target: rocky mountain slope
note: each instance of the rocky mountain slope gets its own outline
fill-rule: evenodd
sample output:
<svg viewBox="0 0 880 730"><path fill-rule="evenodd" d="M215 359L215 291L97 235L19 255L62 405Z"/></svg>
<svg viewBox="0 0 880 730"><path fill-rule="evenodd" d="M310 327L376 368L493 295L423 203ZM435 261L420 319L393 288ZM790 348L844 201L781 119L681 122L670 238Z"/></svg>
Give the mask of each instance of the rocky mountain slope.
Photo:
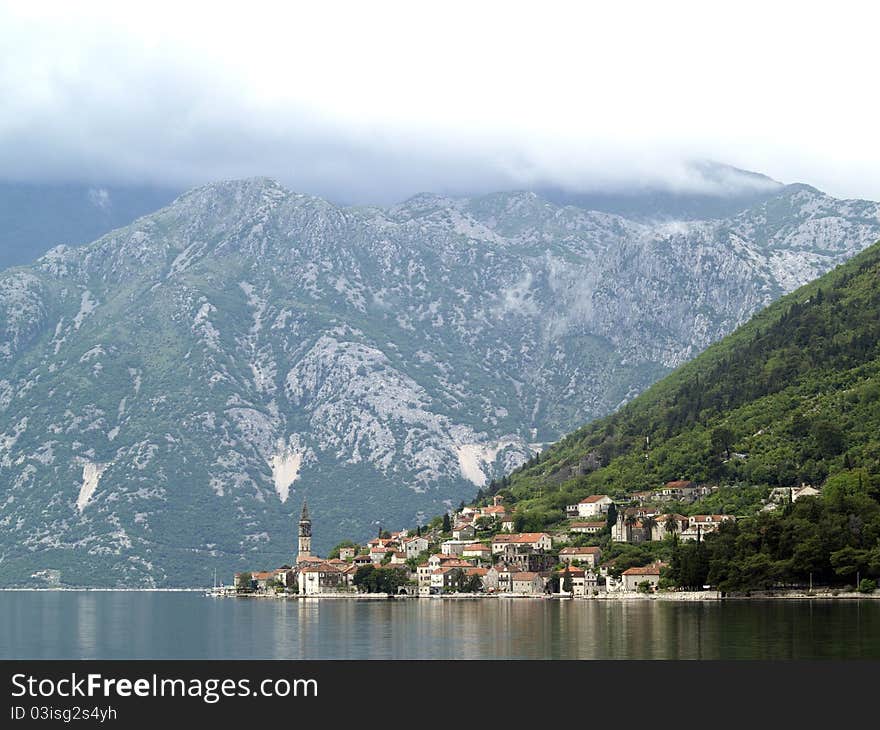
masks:
<svg viewBox="0 0 880 730"><path fill-rule="evenodd" d="M834 199L806 186L786 186L776 196L729 219L652 224L550 203L531 193L504 193L465 200L423 194L390 209L339 207L258 179L210 185L183 195L170 206L82 248L57 247L31 266L0 274L0 583L13 584L54 580L72 584L179 585L206 583L212 571L276 565L292 559L297 509L304 495L312 507L316 549L325 550L341 537L365 538L381 525L394 529L470 497L489 478L517 467L541 444L612 410L734 328L766 303L835 266L880 237L880 205Z"/></svg>

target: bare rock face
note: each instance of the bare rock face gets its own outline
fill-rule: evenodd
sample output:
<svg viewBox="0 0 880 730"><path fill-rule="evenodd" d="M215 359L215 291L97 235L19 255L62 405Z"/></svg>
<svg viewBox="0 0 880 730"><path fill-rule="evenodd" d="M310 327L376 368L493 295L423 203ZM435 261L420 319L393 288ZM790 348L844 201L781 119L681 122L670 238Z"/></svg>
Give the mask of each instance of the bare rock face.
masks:
<svg viewBox="0 0 880 730"><path fill-rule="evenodd" d="M835 200L807 186L792 186L727 220L652 223L552 204L530 193L498 194L469 200L423 195L392 208L341 208L261 179L211 185L185 194L170 206L81 248L56 247L32 266L0 273L0 584L43 584L50 573L62 583L141 586L206 584L214 571L278 566L293 557L297 510L306 494L313 512L316 549L323 552L342 537L365 538L381 527L402 527L473 496L478 487L523 463L545 442L612 410L734 328L771 300L828 270L880 237L880 210L875 203Z"/></svg>

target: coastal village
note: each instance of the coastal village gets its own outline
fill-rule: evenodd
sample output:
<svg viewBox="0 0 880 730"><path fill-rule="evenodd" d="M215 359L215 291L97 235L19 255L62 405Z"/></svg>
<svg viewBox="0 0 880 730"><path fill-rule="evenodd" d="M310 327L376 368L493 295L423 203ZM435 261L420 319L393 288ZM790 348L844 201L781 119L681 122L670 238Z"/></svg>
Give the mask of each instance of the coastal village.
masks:
<svg viewBox="0 0 880 730"><path fill-rule="evenodd" d="M605 559L598 536L610 537L611 543L641 544L670 538L681 541L700 541L726 521L737 519L730 514L695 514L687 516L663 510L664 503L688 504L711 494L718 487L700 486L684 480L669 482L660 489L635 493L624 505L603 494L589 495L575 504L566 505L564 518L552 532L517 532L515 516L501 495L493 495L485 506L463 506L444 515L439 525L379 534L364 544L342 543L325 559L312 553L312 521L305 501L299 518L296 560L273 570L257 570L235 573L233 587L221 589L225 595L268 596L362 596L366 594L414 597L469 596L596 598L657 593L666 564L660 561L616 571L614 561ZM771 494L765 509L772 509L782 501L815 494L813 487Z"/></svg>

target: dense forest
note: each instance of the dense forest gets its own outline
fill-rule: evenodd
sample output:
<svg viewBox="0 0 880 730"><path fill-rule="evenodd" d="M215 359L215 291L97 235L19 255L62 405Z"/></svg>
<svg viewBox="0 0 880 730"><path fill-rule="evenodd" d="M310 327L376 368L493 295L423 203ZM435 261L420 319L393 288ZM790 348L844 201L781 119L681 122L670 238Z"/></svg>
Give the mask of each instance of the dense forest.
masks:
<svg viewBox="0 0 880 730"><path fill-rule="evenodd" d="M751 515L706 538L701 545L677 545L669 576L678 586L708 582L727 590L739 590L810 581L836 583L880 575L880 256L878 243L837 269L780 300L609 417L592 423L569 435L511 475L491 484L486 492L502 492L516 507L519 525L533 530L563 520L562 507L594 492L624 499L634 491L655 488L674 478L731 486L722 493L744 495L728 512ZM792 487L804 483L823 488L821 497L806 498L774 512L755 514L756 495L775 487Z"/></svg>

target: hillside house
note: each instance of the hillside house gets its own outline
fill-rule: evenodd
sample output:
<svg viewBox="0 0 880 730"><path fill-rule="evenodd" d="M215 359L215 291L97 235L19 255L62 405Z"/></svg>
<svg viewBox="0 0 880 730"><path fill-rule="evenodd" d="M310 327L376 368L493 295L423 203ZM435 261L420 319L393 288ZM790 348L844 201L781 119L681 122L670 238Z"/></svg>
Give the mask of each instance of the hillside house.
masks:
<svg viewBox="0 0 880 730"><path fill-rule="evenodd" d="M660 501L672 501L691 502L695 501L696 486L691 481L685 480L668 481L658 492L657 497Z"/></svg>
<svg viewBox="0 0 880 730"><path fill-rule="evenodd" d="M569 532L580 534L595 534L602 531L606 526L606 522L603 520L599 521L576 521L571 523L569 527Z"/></svg>
<svg viewBox="0 0 880 730"><path fill-rule="evenodd" d="M472 543L468 540L461 540L453 539L451 540L447 540L441 543L441 552L443 555L456 556L461 556L466 546Z"/></svg>
<svg viewBox="0 0 880 730"><path fill-rule="evenodd" d="M379 565L385 558L387 554L393 552L393 548L379 547L374 547L370 549L369 555L371 562L375 565Z"/></svg>
<svg viewBox="0 0 880 730"><path fill-rule="evenodd" d="M421 536L415 536L404 539L401 543L401 547L407 558L408 559L416 557L428 550L429 544L427 539Z"/></svg>
<svg viewBox="0 0 880 730"><path fill-rule="evenodd" d="M681 532L680 539L685 540L695 540L717 530L723 522L736 520L734 515L693 515L689 517L687 529Z"/></svg>
<svg viewBox="0 0 880 730"><path fill-rule="evenodd" d="M590 546L584 547L565 547L559 551L559 560L570 565L576 561L581 565L593 568L598 565L601 552L600 547Z"/></svg>
<svg viewBox="0 0 880 730"><path fill-rule="evenodd" d="M550 535L546 533L515 533L511 534L499 534L494 536L491 543L492 555L499 555L508 551L508 546L514 546L521 549L524 548L536 551L546 551L552 549L552 539Z"/></svg>
<svg viewBox="0 0 880 730"><path fill-rule="evenodd" d="M613 502L611 498L606 495L592 495L583 499L574 506L576 510L574 516L582 518L588 518L607 513L608 509ZM571 505L568 506L566 512L570 511Z"/></svg>
<svg viewBox="0 0 880 730"><path fill-rule="evenodd" d="M491 548L487 545L480 543L472 543L465 546L461 554L463 558L475 558L482 561L486 561L491 560Z"/></svg>
<svg viewBox="0 0 880 730"><path fill-rule="evenodd" d="M665 538L667 534L674 532L680 535L688 529L690 523L688 517L678 514L664 514L655 516L656 523L652 529L652 540L661 540Z"/></svg>

